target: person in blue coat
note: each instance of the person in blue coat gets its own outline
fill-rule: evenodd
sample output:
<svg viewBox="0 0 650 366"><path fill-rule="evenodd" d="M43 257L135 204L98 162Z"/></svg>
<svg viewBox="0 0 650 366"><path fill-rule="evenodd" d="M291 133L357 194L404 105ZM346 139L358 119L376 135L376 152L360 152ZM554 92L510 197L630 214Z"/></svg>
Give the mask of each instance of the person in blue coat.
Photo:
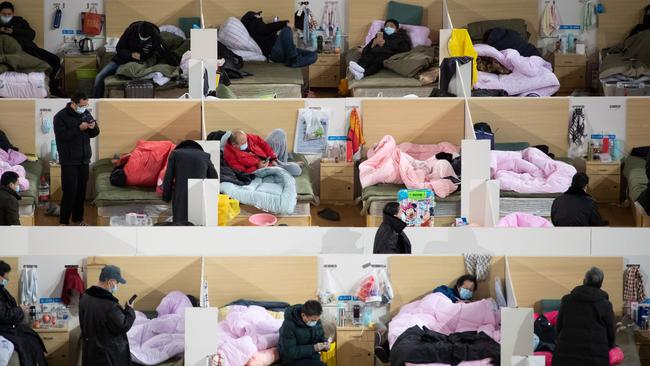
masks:
<svg viewBox="0 0 650 366"><path fill-rule="evenodd" d="M463 275L457 279L455 286L452 288L446 285L442 285L434 289L433 293L441 293L448 297L453 303L462 302L468 302L472 300L473 294L477 289L477 280L475 276L469 275Z"/></svg>

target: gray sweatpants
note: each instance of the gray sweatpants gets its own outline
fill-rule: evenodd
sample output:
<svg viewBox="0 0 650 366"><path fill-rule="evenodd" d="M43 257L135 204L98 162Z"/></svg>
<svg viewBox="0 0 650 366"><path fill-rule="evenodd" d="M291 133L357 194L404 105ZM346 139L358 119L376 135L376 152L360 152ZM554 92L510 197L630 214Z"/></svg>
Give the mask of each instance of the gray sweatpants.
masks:
<svg viewBox="0 0 650 366"><path fill-rule="evenodd" d="M285 131L282 129L274 129L269 135L266 139L266 141L274 151L278 159L278 166L283 168L289 172L293 176L299 176L302 172L302 168L297 164L292 162L288 162L288 150L287 137Z"/></svg>

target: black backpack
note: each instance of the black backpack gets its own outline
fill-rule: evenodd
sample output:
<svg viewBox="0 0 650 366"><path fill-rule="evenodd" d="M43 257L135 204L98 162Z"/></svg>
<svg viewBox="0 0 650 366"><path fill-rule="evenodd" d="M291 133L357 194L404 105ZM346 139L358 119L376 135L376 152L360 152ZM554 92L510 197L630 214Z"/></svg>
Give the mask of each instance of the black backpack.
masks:
<svg viewBox="0 0 650 366"><path fill-rule="evenodd" d="M239 70L243 68L244 64L243 58L232 51L226 46L222 43L218 41L218 57L226 60L226 64L224 66L228 65L228 67L234 69Z"/></svg>

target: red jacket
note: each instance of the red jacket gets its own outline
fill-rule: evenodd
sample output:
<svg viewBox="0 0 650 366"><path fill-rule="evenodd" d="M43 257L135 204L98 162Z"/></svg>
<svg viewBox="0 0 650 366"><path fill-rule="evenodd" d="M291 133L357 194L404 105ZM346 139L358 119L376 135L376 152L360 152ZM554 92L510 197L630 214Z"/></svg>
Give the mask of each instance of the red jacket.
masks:
<svg viewBox="0 0 650 366"><path fill-rule="evenodd" d="M277 160L277 157L275 153L267 142L259 136L251 134L247 134L248 149L246 151L242 151L230 143L227 144L224 150L224 159L229 166L235 170L247 173L254 173L258 168L258 164L259 162L268 158L272 161Z"/></svg>
<svg viewBox="0 0 650 366"><path fill-rule="evenodd" d="M160 175L164 176L164 171L166 168L169 154L174 150L175 146L171 141L151 141L139 140L134 150L128 155L121 158L120 165L124 165L124 172L126 176L126 182L127 186L151 187L156 187Z"/></svg>

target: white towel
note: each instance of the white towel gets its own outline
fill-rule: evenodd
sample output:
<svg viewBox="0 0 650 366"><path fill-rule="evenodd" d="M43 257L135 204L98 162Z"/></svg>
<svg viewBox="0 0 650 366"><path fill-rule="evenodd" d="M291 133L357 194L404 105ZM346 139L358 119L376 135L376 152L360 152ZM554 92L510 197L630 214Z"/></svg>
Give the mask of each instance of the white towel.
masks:
<svg viewBox="0 0 650 366"><path fill-rule="evenodd" d="M584 4L583 11L583 28L585 31L590 30L598 26L598 18L596 12L596 3L593 1L588 1Z"/></svg>
<svg viewBox="0 0 650 366"><path fill-rule="evenodd" d="M491 255L487 254L464 254L464 260L467 272L472 275L476 277L478 281L484 281L488 278L490 269Z"/></svg>
<svg viewBox="0 0 650 366"><path fill-rule="evenodd" d="M21 272L20 285L20 294L21 304L26 305L35 305L39 302L38 285L38 276L36 268L23 268Z"/></svg>
<svg viewBox="0 0 650 366"><path fill-rule="evenodd" d="M541 20L541 24L540 29L542 36L549 37L555 32L559 30L561 22L559 16L559 12L554 1L547 4L542 15Z"/></svg>

